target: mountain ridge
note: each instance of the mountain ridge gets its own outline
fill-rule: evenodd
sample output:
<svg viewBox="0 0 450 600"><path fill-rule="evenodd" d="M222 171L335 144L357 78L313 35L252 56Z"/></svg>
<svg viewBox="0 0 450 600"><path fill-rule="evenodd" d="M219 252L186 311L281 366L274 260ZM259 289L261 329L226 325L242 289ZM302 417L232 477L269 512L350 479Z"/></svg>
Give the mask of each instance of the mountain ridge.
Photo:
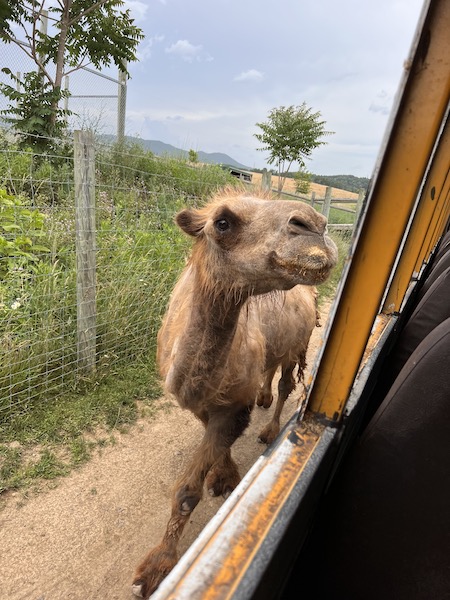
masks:
<svg viewBox="0 0 450 600"><path fill-rule="evenodd" d="M125 141L131 143L136 143L141 145L144 149L149 150L154 154L158 156L169 156L179 158L188 159L189 155L189 151L183 150L172 145L158 140L148 140L132 136L125 136ZM199 162L210 164L221 164L247 170L249 170L249 168L231 157L225 153L217 152L208 153L203 151L196 151ZM116 136L103 136L110 141L114 141Z"/></svg>

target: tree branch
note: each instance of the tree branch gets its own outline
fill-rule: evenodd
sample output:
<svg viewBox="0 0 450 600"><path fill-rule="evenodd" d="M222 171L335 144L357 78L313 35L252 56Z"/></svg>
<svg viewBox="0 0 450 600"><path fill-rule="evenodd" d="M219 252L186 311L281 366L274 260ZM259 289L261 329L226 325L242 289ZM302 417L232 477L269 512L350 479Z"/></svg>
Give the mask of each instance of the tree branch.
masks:
<svg viewBox="0 0 450 600"><path fill-rule="evenodd" d="M68 24L69 27L76 23L84 17L88 15L92 12L96 10L111 0L100 0L78 15L69 21Z"/></svg>
<svg viewBox="0 0 450 600"><path fill-rule="evenodd" d="M72 4L72 0L65 0L64 5L64 9L61 16L60 25L60 30L55 66L56 67L54 84L55 88L60 88L62 80L64 61L64 55L69 26L69 15Z"/></svg>
<svg viewBox="0 0 450 600"><path fill-rule="evenodd" d="M89 64L93 64L89 61L88 61L84 63L81 60L78 65L69 70L65 72L64 71L64 76L68 76L74 72L75 72L83 68L88 66Z"/></svg>
<svg viewBox="0 0 450 600"><path fill-rule="evenodd" d="M86 62L88 52L86 50L83 55L78 62L78 64L69 70L68 71L64 71L64 76L67 76L74 72L75 72L91 64L91 61L87 60Z"/></svg>
<svg viewBox="0 0 450 600"><path fill-rule="evenodd" d="M34 61L39 68L50 83L53 83L53 80L50 74L42 63L33 51L32 47L28 42L23 42L12 36L8 35L9 41L15 44L33 61Z"/></svg>

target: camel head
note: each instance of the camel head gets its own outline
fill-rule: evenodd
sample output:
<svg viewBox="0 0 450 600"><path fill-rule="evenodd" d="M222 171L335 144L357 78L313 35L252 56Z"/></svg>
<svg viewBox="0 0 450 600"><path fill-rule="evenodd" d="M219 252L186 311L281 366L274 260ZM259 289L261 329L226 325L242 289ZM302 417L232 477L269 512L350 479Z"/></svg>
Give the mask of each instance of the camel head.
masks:
<svg viewBox="0 0 450 600"><path fill-rule="evenodd" d="M300 201L284 201L255 196L242 190L227 190L217 193L209 203L200 209L184 209L176 215L176 222L184 232L196 239L190 261L201 276L204 286L211 290L233 290L244 296L265 293L275 290L287 290L298 284L315 285L324 282L337 260L337 247L327 235L327 219L310 206Z"/></svg>

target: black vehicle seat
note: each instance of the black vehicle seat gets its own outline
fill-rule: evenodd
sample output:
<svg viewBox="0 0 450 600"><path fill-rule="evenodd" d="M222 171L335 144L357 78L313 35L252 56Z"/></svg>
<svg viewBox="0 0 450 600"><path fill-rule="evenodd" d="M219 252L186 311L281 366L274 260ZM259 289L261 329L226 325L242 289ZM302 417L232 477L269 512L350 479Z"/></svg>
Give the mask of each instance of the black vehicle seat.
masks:
<svg viewBox="0 0 450 600"><path fill-rule="evenodd" d="M346 600L442 600L450 598L450 319L446 319L429 333L412 353L360 439L351 450L321 506L314 529L295 567L282 598Z"/></svg>

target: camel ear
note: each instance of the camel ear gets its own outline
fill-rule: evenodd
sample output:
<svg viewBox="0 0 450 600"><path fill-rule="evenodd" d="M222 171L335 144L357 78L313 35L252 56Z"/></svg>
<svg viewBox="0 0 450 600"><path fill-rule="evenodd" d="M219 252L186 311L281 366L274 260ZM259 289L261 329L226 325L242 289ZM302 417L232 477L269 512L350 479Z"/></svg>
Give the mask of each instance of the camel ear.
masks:
<svg viewBox="0 0 450 600"><path fill-rule="evenodd" d="M196 237L202 232L206 222L205 218L198 211L194 210L185 209L176 214L175 220L178 226L187 234L191 236Z"/></svg>

